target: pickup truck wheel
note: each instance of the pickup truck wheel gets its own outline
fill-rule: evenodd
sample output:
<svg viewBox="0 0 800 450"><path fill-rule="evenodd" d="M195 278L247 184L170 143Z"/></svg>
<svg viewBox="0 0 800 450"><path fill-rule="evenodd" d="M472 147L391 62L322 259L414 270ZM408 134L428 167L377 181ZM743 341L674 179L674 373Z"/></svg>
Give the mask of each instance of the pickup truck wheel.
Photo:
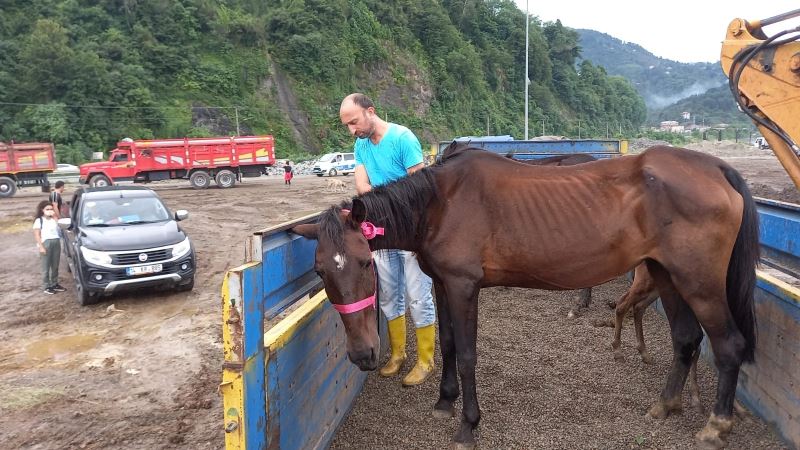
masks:
<svg viewBox="0 0 800 450"><path fill-rule="evenodd" d="M8 177L0 177L0 197L4 198L7 197L11 197L15 194L17 189L16 182L12 179Z"/></svg>
<svg viewBox="0 0 800 450"><path fill-rule="evenodd" d="M196 171L191 175L189 180L191 185L194 189L205 189L209 187L210 183L210 177L208 173L204 171Z"/></svg>
<svg viewBox="0 0 800 450"><path fill-rule="evenodd" d="M80 280L76 280L76 295L79 302L82 306L86 306L96 304L100 299L100 295L91 293L86 290Z"/></svg>
<svg viewBox="0 0 800 450"><path fill-rule="evenodd" d="M322 177L324 175L322 174L317 174L318 177Z"/></svg>
<svg viewBox="0 0 800 450"><path fill-rule="evenodd" d="M90 185L94 187L103 187L112 185L111 180L110 182L109 178L104 175L96 175L92 177L90 181Z"/></svg>
<svg viewBox="0 0 800 450"><path fill-rule="evenodd" d="M334 177L338 174L337 170L335 168L331 168L328 173L329 176Z"/></svg>
<svg viewBox="0 0 800 450"><path fill-rule="evenodd" d="M215 181L217 185L221 188L229 188L234 186L236 178L233 172L227 169L223 169L216 174Z"/></svg>

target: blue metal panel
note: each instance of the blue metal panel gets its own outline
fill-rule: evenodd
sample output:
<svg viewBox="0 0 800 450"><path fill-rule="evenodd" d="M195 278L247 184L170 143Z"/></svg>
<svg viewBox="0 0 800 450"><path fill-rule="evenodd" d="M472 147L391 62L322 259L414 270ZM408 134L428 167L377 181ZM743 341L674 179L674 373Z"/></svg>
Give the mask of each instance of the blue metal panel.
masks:
<svg viewBox="0 0 800 450"><path fill-rule="evenodd" d="M276 405L280 411L281 430L280 437L280 449L324 448L332 439L339 423L343 420L361 389L367 374L360 371L347 359L345 344L346 337L339 316L326 301L287 344L271 356L270 369L274 368L277 372L275 391L280 394Z"/></svg>
<svg viewBox="0 0 800 450"><path fill-rule="evenodd" d="M800 277L800 206L791 204L763 199L758 199L758 207L760 222L760 241L762 246L763 258L766 264L775 267L796 277Z"/></svg>
<svg viewBox="0 0 800 450"><path fill-rule="evenodd" d="M265 294L264 299L265 314L268 320L274 317L315 286L320 284L319 278L313 271L316 246L316 241L303 238L285 231L262 236L262 259L264 267L263 280Z"/></svg>
<svg viewBox="0 0 800 450"><path fill-rule="evenodd" d="M737 392L737 398L758 416L778 431L784 441L794 448L800 448L800 424L796 421L800 412L800 392L797 388L800 383L800 350L800 303L789 295L782 287L759 278L755 296L759 322L755 364L742 366ZM710 352L703 357L712 357Z"/></svg>
<svg viewBox="0 0 800 450"><path fill-rule="evenodd" d="M542 141L528 141L502 140L490 141L470 141L471 146L504 155L509 153L532 154L539 154L543 156L551 156L555 154L576 153L585 153L595 155L610 154L619 155L621 151L621 142L617 140L564 140ZM439 153L445 149L451 142L440 142L439 147Z"/></svg>
<svg viewBox="0 0 800 450"><path fill-rule="evenodd" d="M243 390L244 400L244 406L245 440L248 450L266 448L266 442L264 436L266 421L265 382L265 357L263 333L264 314L262 277L262 265L255 265L242 272L242 296L244 316L243 321L243 349L244 365L243 370L244 386Z"/></svg>

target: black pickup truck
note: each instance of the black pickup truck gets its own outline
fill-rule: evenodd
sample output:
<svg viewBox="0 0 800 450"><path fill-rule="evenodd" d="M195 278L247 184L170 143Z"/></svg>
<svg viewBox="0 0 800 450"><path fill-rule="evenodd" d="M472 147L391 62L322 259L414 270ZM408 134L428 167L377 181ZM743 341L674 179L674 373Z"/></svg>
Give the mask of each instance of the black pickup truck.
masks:
<svg viewBox="0 0 800 450"><path fill-rule="evenodd" d="M155 286L189 290L193 289L195 269L195 255L192 243L177 222L188 217L188 212L181 209L172 214L155 192L147 188L135 186L111 186L94 188L81 188L74 193L70 210L70 217L58 220L62 230L64 252L67 256L69 268L75 278L77 298L82 305L94 304L104 296L126 290Z"/></svg>

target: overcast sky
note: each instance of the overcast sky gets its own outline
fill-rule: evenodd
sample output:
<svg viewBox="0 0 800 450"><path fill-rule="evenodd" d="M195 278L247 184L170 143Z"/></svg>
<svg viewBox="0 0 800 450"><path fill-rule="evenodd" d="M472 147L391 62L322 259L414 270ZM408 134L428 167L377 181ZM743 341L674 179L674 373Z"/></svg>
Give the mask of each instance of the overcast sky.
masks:
<svg viewBox="0 0 800 450"><path fill-rule="evenodd" d="M759 20L800 8L800 0L713 0L631 1L608 0L604 1L570 0L540 1L530 0L514 0L521 10L525 11L527 1L530 14L538 17L543 21L561 20L562 24L571 28L593 29L625 41L636 43L657 56L683 62L715 62L719 60L721 43L725 36L728 24L735 18L743 18L747 20ZM765 28L768 34L800 25L800 19L797 18Z"/></svg>

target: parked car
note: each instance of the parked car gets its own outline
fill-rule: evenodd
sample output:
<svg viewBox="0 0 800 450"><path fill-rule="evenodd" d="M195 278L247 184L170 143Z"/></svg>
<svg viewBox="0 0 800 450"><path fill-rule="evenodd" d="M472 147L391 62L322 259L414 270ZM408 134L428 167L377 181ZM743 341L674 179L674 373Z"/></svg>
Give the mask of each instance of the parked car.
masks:
<svg viewBox="0 0 800 450"><path fill-rule="evenodd" d="M69 267L75 281L78 301L83 305L96 304L102 297L123 291L145 287L166 287L181 290L193 289L195 270L195 253L190 239L177 223L189 217L186 210L170 211L155 192L147 188L138 186L110 186L94 188L80 188L74 193L69 217L58 220L63 232L64 247Z"/></svg>
<svg viewBox="0 0 800 450"><path fill-rule="evenodd" d="M763 137L757 137L754 141L754 146L758 147L760 149L770 149L770 146L767 140Z"/></svg>
<svg viewBox="0 0 800 450"><path fill-rule="evenodd" d="M335 176L339 174L346 175L355 172L355 160L354 153L327 153L319 158L314 164L312 172L320 177L324 175Z"/></svg>
<svg viewBox="0 0 800 450"><path fill-rule="evenodd" d="M75 165L63 163L58 163L56 170L52 173L57 174L79 174L80 168Z"/></svg>

